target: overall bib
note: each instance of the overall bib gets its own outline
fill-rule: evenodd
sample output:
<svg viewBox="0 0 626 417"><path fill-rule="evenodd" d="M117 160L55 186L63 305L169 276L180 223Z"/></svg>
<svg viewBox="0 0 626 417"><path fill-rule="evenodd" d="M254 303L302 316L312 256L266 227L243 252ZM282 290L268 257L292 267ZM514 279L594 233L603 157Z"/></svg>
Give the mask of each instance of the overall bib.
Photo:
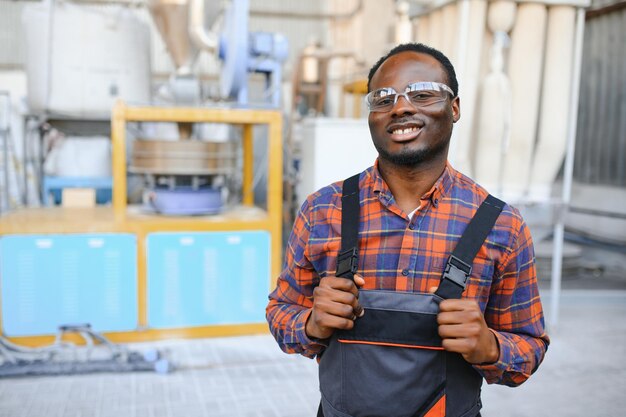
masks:
<svg viewBox="0 0 626 417"><path fill-rule="evenodd" d="M359 290L359 301L366 311L364 316L355 320L354 329L347 331L335 331L320 360L319 371L321 401L319 417L477 417L481 408L480 393L482 378L460 355L444 351L438 333L437 317L440 301L449 298L460 298L470 274L473 260L504 206L503 202L489 195L470 222L449 259L439 287L435 294L409 293L380 290ZM350 279L356 274L358 259L359 195L358 185L359 175L344 180L342 203L342 247L338 257L336 275Z"/></svg>

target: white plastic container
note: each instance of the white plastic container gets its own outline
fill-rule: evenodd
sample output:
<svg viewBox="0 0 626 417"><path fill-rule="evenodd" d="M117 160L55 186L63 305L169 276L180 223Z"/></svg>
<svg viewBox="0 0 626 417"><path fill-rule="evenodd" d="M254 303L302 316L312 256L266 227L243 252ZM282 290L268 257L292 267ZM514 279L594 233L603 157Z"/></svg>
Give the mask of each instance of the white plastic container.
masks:
<svg viewBox="0 0 626 417"><path fill-rule="evenodd" d="M341 181L364 170L375 163L378 153L373 144L366 119L324 118L307 119L303 126L303 139L301 143L300 181L297 186L296 192L299 207L310 194L325 186L337 181Z"/></svg>
<svg viewBox="0 0 626 417"><path fill-rule="evenodd" d="M111 176L111 144L109 138L101 136L95 136L93 137L68 137L63 139L51 151L46 159L45 170L46 175L70 177L107 177Z"/></svg>
<svg viewBox="0 0 626 417"><path fill-rule="evenodd" d="M100 6L78 5L61 2L53 3L45 2L25 5L22 17L26 43L26 67L28 78L28 101L31 111L56 113L80 117L108 118L115 100L121 98L130 102L148 103L150 99L150 34L148 26L129 9L121 6Z"/></svg>

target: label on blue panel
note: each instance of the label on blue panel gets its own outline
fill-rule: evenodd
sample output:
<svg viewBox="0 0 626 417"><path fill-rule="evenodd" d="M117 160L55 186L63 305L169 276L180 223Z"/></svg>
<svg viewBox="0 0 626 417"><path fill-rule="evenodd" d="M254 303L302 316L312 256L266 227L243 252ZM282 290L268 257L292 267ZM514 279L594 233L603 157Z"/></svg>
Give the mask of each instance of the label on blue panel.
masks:
<svg viewBox="0 0 626 417"><path fill-rule="evenodd" d="M127 331L136 329L138 313L137 290L137 248L135 235L129 234L71 235L8 235L0 238L0 275L2 306L2 329L7 336L26 336L56 333L58 326L65 324L90 323L95 331Z"/></svg>
<svg viewBox="0 0 626 417"><path fill-rule="evenodd" d="M148 326L155 328L187 327L222 324L258 323L264 321L270 278L270 233L263 231L232 232L154 233L147 235Z"/></svg>

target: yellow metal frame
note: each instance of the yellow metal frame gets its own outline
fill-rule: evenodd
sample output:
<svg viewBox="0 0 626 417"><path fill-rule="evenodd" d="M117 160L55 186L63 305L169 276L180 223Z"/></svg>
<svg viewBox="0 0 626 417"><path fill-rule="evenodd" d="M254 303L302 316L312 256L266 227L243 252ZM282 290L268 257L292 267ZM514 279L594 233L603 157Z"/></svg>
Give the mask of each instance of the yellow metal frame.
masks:
<svg viewBox="0 0 626 417"><path fill-rule="evenodd" d="M363 98L368 92L367 83L367 79L362 79L351 82L344 84L342 89L344 94L340 103L340 109L339 111L340 117L345 117L345 108L346 96L349 94L353 96L353 118L361 118L361 105Z"/></svg>
<svg viewBox="0 0 626 417"><path fill-rule="evenodd" d="M112 207L103 207L72 209L66 208L22 209L0 218L0 234L83 233L132 233L137 236L138 330L131 332L116 332L107 334L113 341L128 342L151 340L173 337L202 337L240 335L267 331L267 323L254 323L239 325L221 325L168 329L149 329L147 321L147 298L146 237L149 233L168 231L221 231L266 230L271 235L271 267L270 288L274 287L281 265L282 220L282 117L279 111L271 110L128 106L120 100L113 109L112 122L112 152L113 196ZM167 217L142 213L127 206L126 137L126 126L128 122L155 122L224 123L242 126L243 169L242 196L243 209L235 210L215 216L197 217ZM267 211L253 207L253 125L268 125ZM49 343L54 339L52 335L11 338L17 343L34 346Z"/></svg>

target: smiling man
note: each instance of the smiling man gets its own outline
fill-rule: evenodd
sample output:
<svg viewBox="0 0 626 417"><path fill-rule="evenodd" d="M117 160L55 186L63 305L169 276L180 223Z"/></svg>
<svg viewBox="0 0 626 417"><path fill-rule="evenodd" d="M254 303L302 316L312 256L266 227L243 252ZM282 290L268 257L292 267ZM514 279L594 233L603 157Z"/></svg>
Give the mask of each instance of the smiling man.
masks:
<svg viewBox="0 0 626 417"><path fill-rule="evenodd" d="M458 85L452 64L441 52L421 44L404 44L393 49L372 67L368 80L369 129L379 156L374 165L355 177L332 184L309 196L299 211L286 250L286 262L266 310L271 330L283 351L319 358L321 401L318 417L443 417L479 417L481 381L516 386L527 380L542 362L548 343L537 286L533 249L530 232L516 209L494 198L471 179L454 170L447 160L453 125L461 117ZM492 212L492 222L485 221L485 211ZM484 234L476 233L482 227Z"/></svg>

